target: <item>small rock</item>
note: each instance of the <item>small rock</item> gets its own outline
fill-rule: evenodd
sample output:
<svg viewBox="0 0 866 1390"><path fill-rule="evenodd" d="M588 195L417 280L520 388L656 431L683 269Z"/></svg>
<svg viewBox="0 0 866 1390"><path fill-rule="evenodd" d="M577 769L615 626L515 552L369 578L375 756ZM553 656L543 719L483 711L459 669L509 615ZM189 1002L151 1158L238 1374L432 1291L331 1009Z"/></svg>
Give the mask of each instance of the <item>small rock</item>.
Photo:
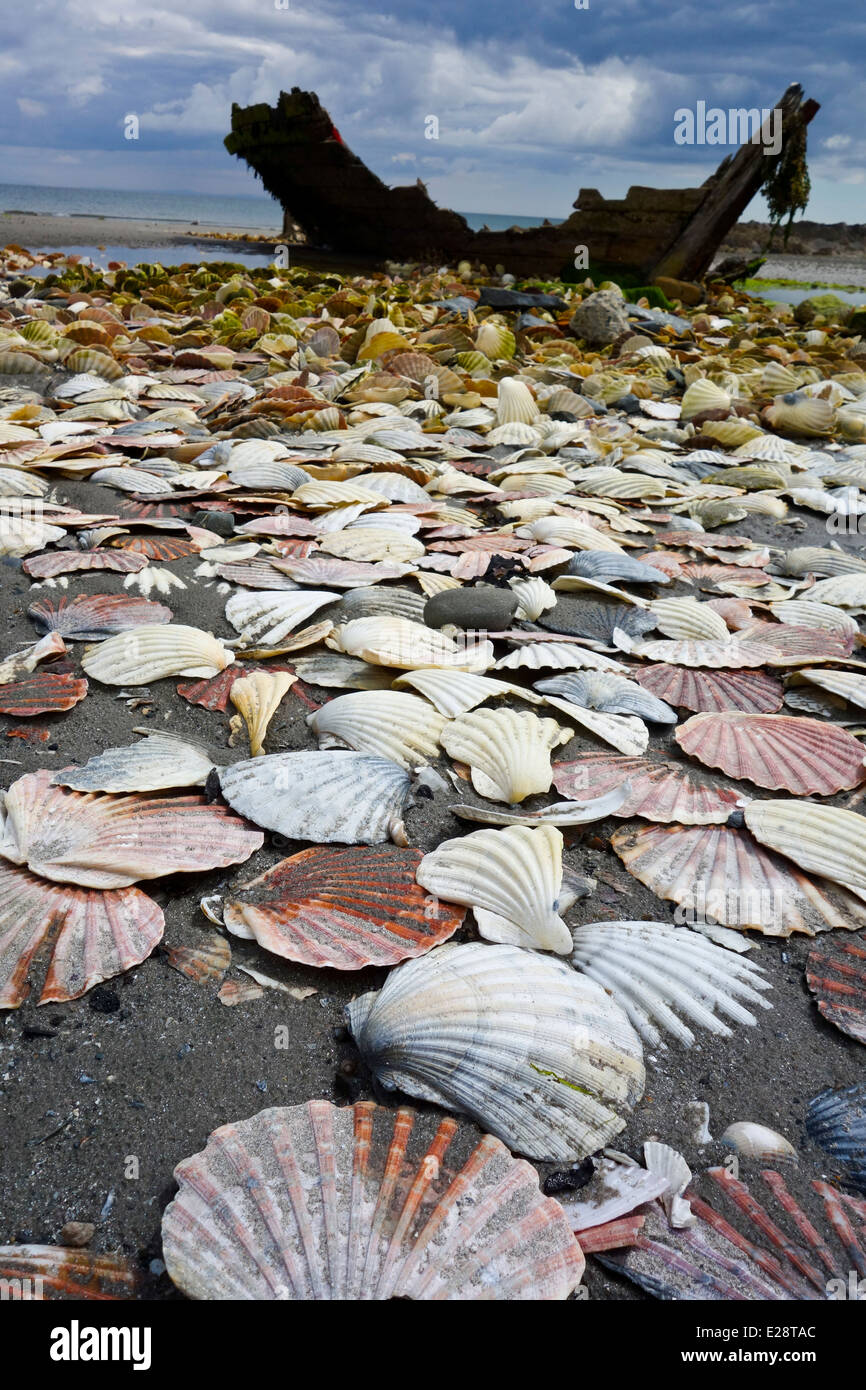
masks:
<svg viewBox="0 0 866 1390"><path fill-rule="evenodd" d="M60 1245L70 1247L79 1248L87 1246L95 1235L95 1224L87 1222L77 1222L73 1221L65 1224L60 1233L59 1240Z"/></svg>
<svg viewBox="0 0 866 1390"><path fill-rule="evenodd" d="M235 533L235 515L229 512L202 510L195 514L192 524L197 527L209 530L223 537L232 537Z"/></svg>
<svg viewBox="0 0 866 1390"><path fill-rule="evenodd" d="M827 323L846 324L853 314L853 307L832 293L827 293L804 298L794 309L794 317L799 324L811 323L818 315Z"/></svg>
<svg viewBox="0 0 866 1390"><path fill-rule="evenodd" d="M498 631L507 628L515 613L519 603L518 595L509 590L487 585L478 585L442 592L430 598L424 607L424 621L427 626L438 629L449 623L464 630L470 629Z"/></svg>
<svg viewBox="0 0 866 1390"><path fill-rule="evenodd" d="M489 286L483 286L477 303L481 306L488 306L497 309L520 309L543 308L558 310L566 309L566 304L560 297L550 294L525 292Z"/></svg>
<svg viewBox="0 0 866 1390"><path fill-rule="evenodd" d="M569 331L576 337L594 346L607 346L629 329L628 313L621 294L610 289L591 294L578 305L569 323Z"/></svg>

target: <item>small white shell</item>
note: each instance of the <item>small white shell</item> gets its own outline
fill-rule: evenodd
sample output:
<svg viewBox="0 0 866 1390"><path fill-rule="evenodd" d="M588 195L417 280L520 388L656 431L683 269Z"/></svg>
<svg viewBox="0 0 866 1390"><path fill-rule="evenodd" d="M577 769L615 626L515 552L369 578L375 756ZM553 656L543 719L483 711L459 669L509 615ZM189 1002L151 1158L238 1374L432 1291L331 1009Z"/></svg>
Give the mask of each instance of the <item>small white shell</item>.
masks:
<svg viewBox="0 0 866 1390"><path fill-rule="evenodd" d="M441 633L405 618L375 616L350 620L334 630L325 641L328 646L375 664L402 669L444 668L484 672L493 662L493 643L487 640L473 644L460 644Z"/></svg>
<svg viewBox="0 0 866 1390"><path fill-rule="evenodd" d="M690 1183L692 1175L687 1163L680 1153L666 1144L649 1141L644 1144L644 1159L648 1170L666 1179L667 1187L662 1196L662 1201L671 1226L678 1229L694 1226L696 1220L687 1201L682 1196Z"/></svg>
<svg viewBox="0 0 866 1390"><path fill-rule="evenodd" d="M296 675L283 672L256 671L235 681L230 692L231 701L240 713L248 729L251 757L258 757L264 753L264 739L269 725L282 699L297 679Z"/></svg>
<svg viewBox="0 0 866 1390"><path fill-rule="evenodd" d="M650 611L656 619L656 627L666 637L677 640L705 640L726 642L730 636L723 618L705 603L691 598L665 598L650 603Z"/></svg>
<svg viewBox="0 0 866 1390"><path fill-rule="evenodd" d="M752 1122L735 1122L727 1127L719 1139L745 1157L771 1162L782 1160L797 1160L797 1152L787 1139L776 1131L768 1127Z"/></svg>

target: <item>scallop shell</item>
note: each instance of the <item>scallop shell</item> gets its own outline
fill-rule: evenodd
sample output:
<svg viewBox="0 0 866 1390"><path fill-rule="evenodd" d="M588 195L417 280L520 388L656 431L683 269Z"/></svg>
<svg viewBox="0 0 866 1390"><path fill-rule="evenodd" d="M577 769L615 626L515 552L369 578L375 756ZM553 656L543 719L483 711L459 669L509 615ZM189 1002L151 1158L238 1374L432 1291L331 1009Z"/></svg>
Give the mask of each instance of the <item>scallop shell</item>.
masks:
<svg viewBox="0 0 866 1390"><path fill-rule="evenodd" d="M294 1107L271 1109L213 1132L204 1151L174 1169L180 1191L163 1216L163 1249L169 1275L183 1292L195 1299L382 1300L565 1299L580 1280L585 1262L558 1202L542 1197L534 1170L488 1135L474 1146L462 1168L447 1166L446 1155L460 1128L454 1120L421 1115L407 1107L394 1112L366 1101L340 1110L322 1099Z"/></svg>
<svg viewBox="0 0 866 1390"><path fill-rule="evenodd" d="M411 571L411 567L403 564L385 563L375 565L333 557L314 556L305 558L273 560L274 568L287 575L300 584L315 584L322 583L341 588L352 588L363 587L390 580L399 579Z"/></svg>
<svg viewBox="0 0 866 1390"><path fill-rule="evenodd" d="M69 674L53 674L40 672L15 681L10 681L0 686L0 713L29 718L39 714L66 712L86 697L89 685L85 679Z"/></svg>
<svg viewBox="0 0 866 1390"><path fill-rule="evenodd" d="M650 1141L644 1143L644 1159L647 1169L665 1180L666 1185L661 1200L670 1225L675 1230L694 1226L696 1221L688 1202L682 1198L691 1181L692 1174L684 1158L678 1151L663 1143Z"/></svg>
<svg viewBox="0 0 866 1390"><path fill-rule="evenodd" d="M398 687L409 685L432 703L439 713L451 719L468 712L489 699L510 696L532 703L541 703L540 697L523 687L493 678L462 671L443 671L432 668L408 673L397 678L393 684Z"/></svg>
<svg viewBox="0 0 866 1390"><path fill-rule="evenodd" d="M441 736L442 745L452 758L470 765L473 785L480 796L514 805L530 795L548 791L551 784L550 750L572 738L572 731L561 727L552 719L539 719L535 714L507 708L481 711L460 716L445 726Z"/></svg>
<svg viewBox="0 0 866 1390"><path fill-rule="evenodd" d="M806 969L806 981L822 1016L846 1034L866 1045L866 949L862 935L855 938L841 938L834 935L821 939L809 953Z"/></svg>
<svg viewBox="0 0 866 1390"><path fill-rule="evenodd" d="M762 666L779 656L779 652L765 642L743 642L731 639L726 631L726 640L680 641L676 640L644 641L633 644L630 649L634 654L651 661L683 666L736 670Z"/></svg>
<svg viewBox="0 0 866 1390"><path fill-rule="evenodd" d="M522 381L508 376L499 381L496 411L497 422L500 426L515 423L532 424L539 414L539 408L528 386ZM479 345L481 351L485 351L484 347Z"/></svg>
<svg viewBox="0 0 866 1390"><path fill-rule="evenodd" d="M583 925L574 931L573 965L599 983L621 1006L646 1045L663 1046L663 1031L689 1047L696 1040L690 1024L723 1036L732 1036L732 1029L719 1014L740 1025L754 1026L756 1018L744 1004L772 1007L761 995L771 986L758 966L742 957L715 945L698 934L663 922L605 921Z"/></svg>
<svg viewBox="0 0 866 1390"><path fill-rule="evenodd" d="M697 925L712 920L725 926L757 930L768 936L788 937L793 931L811 935L841 926L851 931L866 922L866 910L853 894L826 881L809 879L795 870L788 860L763 848L751 834L719 825L672 827L623 828L615 833L610 843L630 873L660 897L678 902L683 919ZM812 804L803 808L813 813L817 808Z"/></svg>
<svg viewBox="0 0 866 1390"><path fill-rule="evenodd" d="M68 550L48 552L28 558L22 564L23 571L32 578L44 579L71 572L105 570L131 574L144 569L148 564L147 556L128 550L93 549L88 551L78 551Z"/></svg>
<svg viewBox="0 0 866 1390"><path fill-rule="evenodd" d="M292 665L297 675L308 684L330 688L364 689L369 690L390 688L394 673L382 667L373 666L362 660L329 652L324 652L313 656L293 658Z"/></svg>
<svg viewBox="0 0 866 1390"><path fill-rule="evenodd" d="M145 685L152 681L179 675L209 678L218 674L234 661L234 654L212 635L197 628L173 624L142 626L116 635L86 648L81 663L87 674L106 685Z"/></svg>
<svg viewBox="0 0 866 1390"><path fill-rule="evenodd" d="M222 794L232 807L255 823L291 839L308 840L319 843L374 844L386 841L400 822L409 786L408 774L392 761L368 753L303 751L271 755L239 763L218 772Z"/></svg>
<svg viewBox="0 0 866 1390"><path fill-rule="evenodd" d="M654 627L654 620L648 610L605 601L582 601L567 603L560 598L553 613L539 619L540 626L550 631L572 635L607 646L612 645L614 631L618 629L634 638L639 638Z"/></svg>
<svg viewBox="0 0 866 1390"><path fill-rule="evenodd" d="M844 573L820 580L808 590L810 601L844 609L848 608L857 611L866 610L866 573Z"/></svg>
<svg viewBox="0 0 866 1390"><path fill-rule="evenodd" d="M157 730L135 730L147 734L138 744L111 748L91 758L79 768L67 769L54 775L52 785L68 787L76 791L118 793L143 792L204 785L215 760L213 754L206 745L179 735Z"/></svg>
<svg viewBox="0 0 866 1390"><path fill-rule="evenodd" d="M731 1124L719 1137L719 1142L726 1144L744 1157L765 1162L777 1162L781 1160L796 1160L797 1156L796 1151L789 1141L776 1131L763 1125L752 1122L744 1121Z"/></svg>
<svg viewBox="0 0 866 1390"><path fill-rule="evenodd" d="M747 828L762 844L785 855L801 868L832 880L866 903L866 818L852 811L799 801L763 800L749 803L744 812ZM829 727L821 723L822 730Z"/></svg>
<svg viewBox="0 0 866 1390"><path fill-rule="evenodd" d="M226 617L245 642L275 645L301 625L320 608L339 599L339 593L301 589L287 593L259 592L241 592L231 596L226 605Z"/></svg>
<svg viewBox="0 0 866 1390"><path fill-rule="evenodd" d="M355 527L322 536L319 545L320 551L348 560L375 563L392 562L401 563L410 563L424 556L425 550L423 543L414 537L392 527L383 526Z"/></svg>
<svg viewBox="0 0 866 1390"><path fill-rule="evenodd" d="M612 813L623 818L641 817L654 822L692 824L724 823L742 801L741 794L723 787L714 786L690 768L674 763L658 763L639 757L619 757L604 753L581 754L575 761L555 763L553 767L553 784L565 796L579 800L591 793L600 796L628 782L630 792L621 807Z"/></svg>
<svg viewBox="0 0 866 1390"><path fill-rule="evenodd" d="M629 668L614 659L571 643L547 641L525 643L496 662L493 668L498 670L527 669L536 671L547 668L558 670L575 670L584 669L625 674Z"/></svg>
<svg viewBox="0 0 866 1390"><path fill-rule="evenodd" d="M866 678L853 672L849 672L832 669L800 668L797 675L811 684L838 696L861 708L866 708Z"/></svg>
<svg viewBox="0 0 866 1390"><path fill-rule="evenodd" d="M280 672L254 671L233 683L230 693L231 701L240 713L248 729L251 757L261 756L264 752L264 739L269 725L281 701L297 679L296 675Z"/></svg>
<svg viewBox="0 0 866 1390"><path fill-rule="evenodd" d="M333 617L336 623L345 623L356 619L380 616L400 617L423 625L424 597L412 591L398 587L370 586L350 590L342 596Z"/></svg>
<svg viewBox="0 0 866 1390"><path fill-rule="evenodd" d="M168 607L146 599L122 594L82 594L70 598L64 595L56 599L44 597L29 605L27 612L39 632L58 632L68 641L84 640L97 641L114 634L143 626L171 623L173 615Z"/></svg>
<svg viewBox="0 0 866 1390"><path fill-rule="evenodd" d="M722 617L706 604L691 598L672 598L654 601L649 608L656 620L656 627L667 637L679 640L713 641L725 642L729 640L728 628Z"/></svg>
<svg viewBox="0 0 866 1390"><path fill-rule="evenodd" d="M220 983L231 963L231 949L228 942L215 932L210 935L205 946L164 946L163 950L171 967L196 983Z"/></svg>
<svg viewBox="0 0 866 1390"><path fill-rule="evenodd" d="M847 1181L860 1192L866 1193L866 1085L860 1083L841 1089L823 1091L810 1102L806 1117L806 1127L811 1139L841 1165Z"/></svg>
<svg viewBox="0 0 866 1390"><path fill-rule="evenodd" d="M584 577L605 582L618 581L647 584L670 584L670 577L660 570L656 570L650 565L633 559L625 553L615 554L601 550L597 551L585 550L575 555L570 559L566 573L567 575Z"/></svg>
<svg viewBox="0 0 866 1390"><path fill-rule="evenodd" d="M669 705L699 712L741 711L747 713L774 713L782 707L783 691L781 683L776 677L760 671L719 671L697 670L661 664L635 670L635 678L643 688L661 701L666 701Z"/></svg>
<svg viewBox="0 0 866 1390"><path fill-rule="evenodd" d="M804 627L814 630L825 630L845 638L859 636L859 628L856 620L832 605L806 600L791 599L783 602L771 604L770 609L779 621L789 626Z"/></svg>
<svg viewBox="0 0 866 1390"><path fill-rule="evenodd" d="M447 720L426 700L411 694L391 690L387 691L363 691L337 697L309 715L307 721L323 746L347 746L358 751L374 753L390 759L404 768L411 769L437 756L440 738Z"/></svg>
<svg viewBox="0 0 866 1390"><path fill-rule="evenodd" d="M537 811L506 811L484 805L476 806L465 804L452 805L449 809L451 813L461 819L497 826L525 825L531 828L538 825L564 826L569 827L602 819L618 811L631 793L631 787L627 782L599 796L581 801L565 801L553 803Z"/></svg>
<svg viewBox="0 0 866 1390"><path fill-rule="evenodd" d="M847 732L820 721L786 715L728 712L696 714L675 731L676 741L687 754L735 779L745 779L761 787L786 790L797 796L831 795L840 790L854 787L866 778L866 750Z"/></svg>
<svg viewBox="0 0 866 1390"><path fill-rule="evenodd" d="M612 673L598 672L576 672L549 678L535 683L535 689L545 694L558 694L573 704L608 714L636 716L640 719L674 725L677 721L676 711L632 681Z"/></svg>
<svg viewBox="0 0 866 1390"><path fill-rule="evenodd" d="M640 1041L620 1008L596 985L561 962L508 945L447 945L390 973L381 992L357 997L347 1008L349 1026L363 1057L385 1089L399 1089L450 1109L467 1113L517 1151L538 1159L573 1161L601 1148L624 1128L629 1110L642 1094L645 1078Z"/></svg>
<svg viewBox="0 0 866 1390"><path fill-rule="evenodd" d="M463 921L464 912L427 896L414 877L423 856L415 850L393 848L334 849L315 847L288 858L228 894L224 902L224 926L236 935L255 939L265 950L306 965L353 971L370 965L389 966L422 954L451 937Z"/></svg>
<svg viewBox="0 0 866 1390"><path fill-rule="evenodd" d="M21 777L4 793L1 856L51 880L88 887L111 889L173 873L205 870L244 861L264 843L261 833L249 827L220 805L209 805L199 796L162 797L83 794L51 785L52 773L47 770Z"/></svg>
<svg viewBox="0 0 866 1390"><path fill-rule="evenodd" d="M32 1244L15 1244L0 1247L0 1281L4 1288L14 1287L13 1281L19 1281L23 1288L32 1287L34 1299L82 1301L128 1299L137 1295L138 1277L129 1260L119 1255L95 1254L88 1250Z"/></svg>
<svg viewBox="0 0 866 1390"><path fill-rule="evenodd" d="M398 617L370 617L352 620L337 627L327 641L327 645L375 664L402 669L446 668L454 670L485 671L493 662L493 644L489 641L460 643L419 623Z"/></svg>
<svg viewBox="0 0 866 1390"><path fill-rule="evenodd" d="M99 983L139 964L151 953L165 930L162 910L139 889L128 887L116 891L100 892L48 883L23 869L3 864L0 868L0 1008L18 1008L29 995L28 971L43 954L50 954L50 962L38 1003L64 1002L80 996Z"/></svg>
<svg viewBox="0 0 866 1390"><path fill-rule="evenodd" d="M649 731L641 719L631 716L623 716L600 712L592 708L584 708L551 694L545 694L546 702L563 713L571 720L620 752L634 757L645 751L649 738Z"/></svg>
<svg viewBox="0 0 866 1390"><path fill-rule="evenodd" d="M552 587L539 577L522 580L512 580L510 586L518 597L519 603L515 616L519 620L535 621L542 613L556 606L557 596Z"/></svg>
<svg viewBox="0 0 866 1390"><path fill-rule="evenodd" d="M754 622L747 628L740 630L738 637L745 644L772 645L774 652L767 660L767 664L774 667L783 667L810 664L824 660L842 658L850 655L852 639L836 635L825 630L817 630L801 627L792 627L779 623Z"/></svg>
<svg viewBox="0 0 866 1390"><path fill-rule="evenodd" d="M836 412L829 400L806 396L800 393L789 393L775 399L763 414L772 428L797 435L814 437L832 434L834 428Z"/></svg>
<svg viewBox="0 0 866 1390"><path fill-rule="evenodd" d="M680 418L687 422L700 413L710 410L730 410L731 400L727 392L708 379L702 378L688 386L682 397Z"/></svg>
<svg viewBox="0 0 866 1390"><path fill-rule="evenodd" d="M67 650L65 643L58 633L50 632L35 643L16 652L0 662L0 686L7 685L18 678L32 673L41 662L56 656L64 655Z"/></svg>
<svg viewBox="0 0 866 1390"><path fill-rule="evenodd" d="M526 530L539 543L580 550L593 551L604 551L617 554L625 553L622 546L595 527L576 521L569 517L556 516L539 519L529 524Z"/></svg>
<svg viewBox="0 0 866 1390"><path fill-rule="evenodd" d="M424 857L417 869L417 881L437 898L472 908L481 936L490 941L568 955L572 948L571 934L561 916L562 864L563 837L558 829L545 823L533 829L522 826L481 830L444 842Z"/></svg>

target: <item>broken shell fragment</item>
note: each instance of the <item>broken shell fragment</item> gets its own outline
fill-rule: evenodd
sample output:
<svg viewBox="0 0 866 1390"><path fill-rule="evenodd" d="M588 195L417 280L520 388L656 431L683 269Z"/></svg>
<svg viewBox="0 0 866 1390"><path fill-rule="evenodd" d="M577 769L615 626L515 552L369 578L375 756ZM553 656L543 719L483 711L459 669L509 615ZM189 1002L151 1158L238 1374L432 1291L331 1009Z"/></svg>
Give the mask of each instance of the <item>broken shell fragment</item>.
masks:
<svg viewBox="0 0 866 1390"><path fill-rule="evenodd" d="M88 690L88 683L86 679L69 674L54 674L39 672L20 680L11 681L0 686L0 712L20 718L27 718L46 713L58 713L67 711L84 699Z"/></svg>
<svg viewBox="0 0 866 1390"><path fill-rule="evenodd" d="M233 683L230 692L231 701L242 716L248 731L251 757L261 756L264 752L264 738L279 705L298 677L285 672L256 671L242 677Z"/></svg>
<svg viewBox="0 0 866 1390"><path fill-rule="evenodd" d="M163 1216L163 1246L168 1273L180 1290L195 1299L380 1300L566 1299L581 1278L585 1261L558 1202L541 1195L535 1171L488 1134L475 1145L462 1167L448 1167L448 1151L459 1132L459 1123L403 1108L395 1112L367 1101L340 1109L321 1099L289 1108L273 1108L213 1132L204 1151L182 1162L174 1171L180 1189Z"/></svg>
<svg viewBox="0 0 866 1390"><path fill-rule="evenodd" d="M225 926L238 936L254 937L261 946L279 956L311 966L353 971L370 965L389 966L419 955L448 939L462 923L464 911L430 897L416 881L415 872L423 857L418 851L391 847L326 849L317 846L285 860L228 894L223 905Z"/></svg>
<svg viewBox="0 0 866 1390"><path fill-rule="evenodd" d="M789 1141L776 1131L763 1125L752 1122L744 1121L731 1124L719 1137L719 1141L734 1149L742 1156L771 1163L798 1158L796 1151Z"/></svg>
<svg viewBox="0 0 866 1390"><path fill-rule="evenodd" d="M545 694L558 694L573 704L608 714L631 715L641 719L666 724L674 724L678 721L676 711L636 683L614 673L598 672L576 672L553 677L535 683L535 689Z"/></svg>
<svg viewBox="0 0 866 1390"><path fill-rule="evenodd" d="M349 1026L363 1057L386 1090L398 1089L471 1116L515 1150L538 1159L574 1161L604 1146L624 1128L629 1110L642 1094L645 1079L640 1040L619 1007L595 984L560 961L511 946L475 943L461 946L447 944L419 960L397 967L380 992L357 997L347 1008Z"/></svg>
<svg viewBox="0 0 866 1390"><path fill-rule="evenodd" d="M439 712L450 720L473 709L478 705L490 699L509 695L536 704L542 703L540 697L523 687L509 682L465 671L441 670L429 668L400 675L393 683L395 687L409 685L430 701Z"/></svg>
<svg viewBox="0 0 866 1390"><path fill-rule="evenodd" d="M547 824L533 829L520 826L476 831L461 838L445 841L420 861L416 880L436 897L472 908L481 935L489 941L566 954L572 949L571 934L561 916L562 860L563 839L559 830Z"/></svg>
<svg viewBox="0 0 866 1390"><path fill-rule="evenodd" d="M339 600L339 593L300 589L285 593L267 591L239 592L232 596L226 604L226 618L240 635L243 642L264 647L277 645L323 605Z"/></svg>
<svg viewBox="0 0 866 1390"><path fill-rule="evenodd" d="M52 1300L72 1300L76 1301L128 1299L136 1296L139 1281L133 1265L124 1256L113 1254L95 1254L88 1250L59 1246L28 1244L14 1244L0 1247L0 1281L4 1288L37 1288L41 1292L32 1296Z"/></svg>
<svg viewBox="0 0 866 1390"><path fill-rule="evenodd" d="M171 967L197 984L220 982L231 963L231 949L228 942L217 933L212 933L205 946L174 946L166 945L162 948Z"/></svg>
<svg viewBox="0 0 866 1390"><path fill-rule="evenodd" d="M649 738L649 730L640 718L610 714L576 705L555 695L547 694L545 698L547 703L563 713L571 720L620 752L630 756L638 756L647 749Z"/></svg>
<svg viewBox="0 0 866 1390"><path fill-rule="evenodd" d="M820 939L809 953L806 969L806 981L822 1016L846 1034L866 1045L866 947L862 936L842 938L834 935Z"/></svg>

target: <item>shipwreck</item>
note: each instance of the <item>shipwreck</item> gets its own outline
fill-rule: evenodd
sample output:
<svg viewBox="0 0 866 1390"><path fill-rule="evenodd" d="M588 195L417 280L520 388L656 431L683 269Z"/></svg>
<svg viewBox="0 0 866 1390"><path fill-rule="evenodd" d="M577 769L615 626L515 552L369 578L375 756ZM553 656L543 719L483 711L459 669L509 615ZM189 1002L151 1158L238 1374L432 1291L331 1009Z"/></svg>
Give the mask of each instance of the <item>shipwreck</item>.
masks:
<svg viewBox="0 0 866 1390"><path fill-rule="evenodd" d="M772 111L782 130L781 148L770 151L752 137L724 159L710 178L698 188L666 189L632 186L623 199L606 199L595 189L581 188L569 217L561 223L501 231L473 230L459 213L436 206L423 184L389 187L350 150L316 95L297 88L281 93L276 105L233 106L226 149L249 164L284 210L284 236L301 233L310 247L385 260L452 261L463 258L493 266L497 263L516 275L557 276L574 263L576 247L587 246L593 266L620 267L649 282L662 276L694 281L706 273L721 242L776 167L793 132L803 132L820 107L792 83Z"/></svg>

